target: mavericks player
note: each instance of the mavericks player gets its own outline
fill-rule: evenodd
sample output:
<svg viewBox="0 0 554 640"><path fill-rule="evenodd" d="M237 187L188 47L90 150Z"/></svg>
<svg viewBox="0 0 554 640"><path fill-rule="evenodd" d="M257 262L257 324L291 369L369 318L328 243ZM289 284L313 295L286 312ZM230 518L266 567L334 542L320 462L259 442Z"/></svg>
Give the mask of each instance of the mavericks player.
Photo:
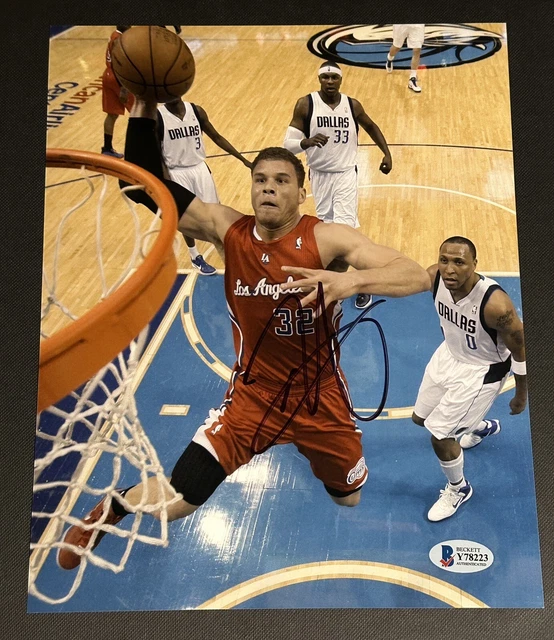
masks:
<svg viewBox="0 0 554 640"><path fill-rule="evenodd" d="M203 133L207 134L217 146L237 158L249 169L253 166L212 125L205 110L200 106L184 101L179 97L172 101L158 107L158 137L164 162L169 173L170 179L182 185L206 203L220 203L211 171L205 161L206 155L203 139ZM205 261L196 248L194 239L184 235L190 254L192 265L203 275L211 275L216 273L216 269Z"/></svg>
<svg viewBox="0 0 554 640"><path fill-rule="evenodd" d="M309 94L299 99L295 106L291 123L287 130L283 146L295 154L306 152L310 183L318 218L324 222L343 223L355 228L360 226L358 219L357 172L356 162L358 141L358 129L360 124L384 154L380 170L387 175L392 167L392 158L385 139L378 126L369 118L360 102L340 92L342 72L336 63L325 62L319 68L318 75L320 90ZM356 307L362 309L371 304L371 296L362 293L356 300Z"/></svg>
<svg viewBox="0 0 554 640"><path fill-rule="evenodd" d="M526 407L527 391L523 326L509 297L496 282L475 272L477 263L475 246L470 240L457 236L446 239L440 247L438 264L429 267L430 285L444 338L428 364L418 394L412 418L415 423L428 429L432 433L431 441L441 467L448 480L446 487L428 513L430 521L438 521L453 515L461 504L472 496L472 488L464 476L464 462L462 449L477 446L485 436L499 434L500 421L483 419L501 390L511 368L515 376L516 392L510 403L511 414L521 413Z"/></svg>

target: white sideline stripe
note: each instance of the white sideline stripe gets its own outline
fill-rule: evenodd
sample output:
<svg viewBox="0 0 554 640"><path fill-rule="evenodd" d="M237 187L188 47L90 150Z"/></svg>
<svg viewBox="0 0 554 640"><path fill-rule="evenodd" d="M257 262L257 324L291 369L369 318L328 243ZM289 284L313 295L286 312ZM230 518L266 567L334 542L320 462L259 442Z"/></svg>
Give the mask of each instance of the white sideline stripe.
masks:
<svg viewBox="0 0 554 640"><path fill-rule="evenodd" d="M254 597L286 586L315 580L336 579L354 579L373 580L395 584L418 591L435 598L455 608L490 608L486 604L456 586L434 577L408 568L384 563L357 561L326 561L298 565L281 569L253 578L227 590L198 606L197 609L230 609Z"/></svg>

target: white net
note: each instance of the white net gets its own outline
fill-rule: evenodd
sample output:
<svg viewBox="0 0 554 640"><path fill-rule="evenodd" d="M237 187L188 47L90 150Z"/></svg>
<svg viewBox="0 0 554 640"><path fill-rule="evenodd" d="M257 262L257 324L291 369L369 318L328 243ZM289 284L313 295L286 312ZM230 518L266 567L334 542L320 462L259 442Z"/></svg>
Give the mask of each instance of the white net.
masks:
<svg viewBox="0 0 554 640"><path fill-rule="evenodd" d="M129 346L88 381L61 401L37 415L34 475L29 593L47 603L56 604L68 601L79 587L88 563L119 573L123 570L135 541L156 545L167 546L167 507L178 498L166 477L155 450L140 423L134 396L149 329L148 325ZM82 168L78 180L60 180L54 183L75 191L75 183L79 183L77 203L60 213L60 203L67 202L67 195L47 198L45 217L45 245L41 337L46 338L66 323L75 320L99 301L107 297L129 277L142 261L160 225L160 209L155 216L138 208L117 186L116 181L103 174L91 174ZM81 518L105 496L114 496L123 481L128 484L143 483L144 489L139 503L132 507L125 499L121 499L123 506L134 513L127 526L113 526L105 522L105 515L90 528L94 531L85 549L70 546L62 540L69 526L81 524ZM75 247L95 237L95 251L85 251L95 264L95 269L85 265L79 271L68 265L63 253L75 254ZM70 547L82 557L78 569L70 574L54 564L57 550ZM123 541L116 551L117 557L103 558L94 547L98 535L111 534ZM158 480L156 496L148 495L148 479L154 477ZM47 561L54 567L47 580L41 578L41 570ZM152 518L142 519L144 513L155 513L160 523L153 530ZM112 231L115 215L117 229L125 228L124 239ZM74 293L88 287L89 293L86 302ZM114 254L124 264L114 269ZM120 218L126 211L131 223ZM100 189L95 189L94 180L102 183ZM100 460L101 472L95 472ZM127 187L124 191L143 187ZM53 229L49 238L48 225ZM72 237L71 225L77 237ZM83 196L82 185L87 187Z"/></svg>

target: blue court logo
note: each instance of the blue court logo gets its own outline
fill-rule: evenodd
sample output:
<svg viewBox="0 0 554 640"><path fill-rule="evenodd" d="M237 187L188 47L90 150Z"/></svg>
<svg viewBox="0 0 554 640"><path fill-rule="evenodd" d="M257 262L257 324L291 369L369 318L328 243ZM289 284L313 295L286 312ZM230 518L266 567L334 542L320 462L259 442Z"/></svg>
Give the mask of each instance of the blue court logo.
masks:
<svg viewBox="0 0 554 640"><path fill-rule="evenodd" d="M343 25L329 29L312 36L307 45L309 50L318 57L349 65L373 68L384 68L387 55L392 44L392 24L379 24L377 25ZM478 61L493 55L501 49L503 36L494 32L463 24L445 24L425 24L425 35L419 65L425 65L428 69L440 67L455 66ZM404 47L395 56L394 65L395 69L410 69L412 50Z"/></svg>

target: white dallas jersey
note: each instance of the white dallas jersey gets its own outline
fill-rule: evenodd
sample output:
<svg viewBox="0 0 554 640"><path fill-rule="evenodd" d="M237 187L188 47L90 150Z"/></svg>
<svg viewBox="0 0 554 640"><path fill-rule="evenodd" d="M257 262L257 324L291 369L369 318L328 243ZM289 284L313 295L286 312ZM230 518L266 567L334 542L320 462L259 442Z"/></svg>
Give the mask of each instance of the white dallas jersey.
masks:
<svg viewBox="0 0 554 640"><path fill-rule="evenodd" d="M356 166L356 161L358 141L358 125L355 119L351 102L348 96L341 94L341 99L337 107L333 109L323 101L318 92L312 92L309 97L309 110L305 135L311 137L318 133L326 135L329 139L323 147L313 147L306 149L307 162L309 167L319 171L330 172L343 172Z"/></svg>
<svg viewBox="0 0 554 640"><path fill-rule="evenodd" d="M163 158L168 168L172 169L197 165L205 160L206 156L201 126L192 104L185 101L185 115L183 119L170 112L165 105L158 107L158 128Z"/></svg>
<svg viewBox="0 0 554 640"><path fill-rule="evenodd" d="M437 272L433 294L435 306L440 319L440 323L446 345L452 356L464 363L481 365L498 363L506 361L511 354L495 330L487 326L484 317L484 308L492 292L502 288L494 280L481 275L479 280L469 294L456 303Z"/></svg>

